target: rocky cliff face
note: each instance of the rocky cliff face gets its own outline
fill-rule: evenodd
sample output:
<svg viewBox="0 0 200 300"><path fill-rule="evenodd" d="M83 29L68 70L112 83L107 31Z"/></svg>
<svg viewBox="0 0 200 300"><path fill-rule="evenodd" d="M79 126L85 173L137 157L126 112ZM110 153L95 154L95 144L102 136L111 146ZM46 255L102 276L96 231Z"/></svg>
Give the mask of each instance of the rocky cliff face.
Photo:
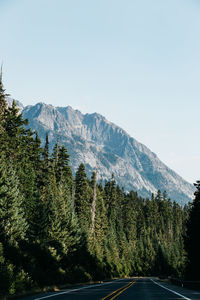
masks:
<svg viewBox="0 0 200 300"><path fill-rule="evenodd" d="M99 178L106 179L110 179L113 173L117 183L124 188L126 192L132 189L137 190L140 195L145 197L157 192L158 188L162 191L166 190L168 195L171 199L183 204L191 200L193 196L194 190L193 186L182 178L160 161L158 157L145 146L137 141L126 133L123 129L108 121L104 117L97 113L91 114L82 114L81 112L70 107L55 107L43 103L39 103L33 106L28 106L22 109L24 117L29 119L29 125L33 130L37 130L43 143L47 131L49 134L50 145L53 146L59 136L60 143L66 146L71 158L71 165L74 173L82 161L85 165L89 176L94 169L98 172Z"/></svg>

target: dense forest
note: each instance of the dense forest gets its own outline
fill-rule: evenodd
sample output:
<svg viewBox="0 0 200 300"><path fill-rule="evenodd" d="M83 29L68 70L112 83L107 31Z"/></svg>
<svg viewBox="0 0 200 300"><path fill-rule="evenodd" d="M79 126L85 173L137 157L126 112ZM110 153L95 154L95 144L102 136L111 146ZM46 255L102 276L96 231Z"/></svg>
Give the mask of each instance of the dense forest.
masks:
<svg viewBox="0 0 200 300"><path fill-rule="evenodd" d="M9 108L6 102L6 95L0 79L0 279L0 294L12 294L36 287L100 280L108 278L144 275L172 275L178 277L183 276L185 270L193 270L196 263L192 259L194 250L199 228L200 204L200 186L198 182L195 201L191 206L182 208L175 202L170 201L165 193L159 191L149 199L144 199L138 196L137 192L131 191L127 193L115 183L114 175L108 182L97 181L97 174L94 172L91 178L87 177L84 164L80 165L74 177L70 167L69 156L64 146L60 145L58 140L51 154L49 150L48 134L44 148L42 147L37 133L27 129L28 121L23 119L15 103Z"/></svg>

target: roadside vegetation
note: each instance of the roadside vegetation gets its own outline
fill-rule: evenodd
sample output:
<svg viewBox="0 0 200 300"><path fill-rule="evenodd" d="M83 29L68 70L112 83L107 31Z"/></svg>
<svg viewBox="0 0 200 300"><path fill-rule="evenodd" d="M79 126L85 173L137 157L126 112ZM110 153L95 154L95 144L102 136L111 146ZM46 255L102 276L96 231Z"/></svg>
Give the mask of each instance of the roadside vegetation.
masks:
<svg viewBox="0 0 200 300"><path fill-rule="evenodd" d="M97 181L97 174L93 173L91 178L87 177L84 164L80 165L74 177L70 167L70 160L67 150L57 142L52 153L49 152L48 134L44 148L42 147L37 133L27 129L28 119L24 121L14 101L12 107L7 107L5 91L0 79L0 294L12 294L33 288L59 284L83 282L108 278L143 275L172 275L178 277L184 275L185 270L194 278L198 277L199 263L199 246L200 194L200 182L197 183L197 190L194 202L191 206L182 207L168 199L166 193L159 191L149 199L140 198L135 190L127 193L116 184L114 177L104 183Z"/></svg>

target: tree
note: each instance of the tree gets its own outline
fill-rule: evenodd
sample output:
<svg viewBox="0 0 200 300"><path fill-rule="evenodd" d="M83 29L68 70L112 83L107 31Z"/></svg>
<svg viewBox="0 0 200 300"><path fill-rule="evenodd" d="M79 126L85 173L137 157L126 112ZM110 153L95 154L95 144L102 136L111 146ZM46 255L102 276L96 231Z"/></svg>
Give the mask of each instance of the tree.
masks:
<svg viewBox="0 0 200 300"><path fill-rule="evenodd" d="M63 146L60 147L58 142L58 140L56 144L55 144L52 157L54 165L56 178L57 183L59 183L61 179L66 181L65 182L68 184L69 189L72 195L73 182L73 178L71 169L69 165L69 155L66 148Z"/></svg>
<svg viewBox="0 0 200 300"><path fill-rule="evenodd" d="M99 184L95 172L90 181L87 177L84 164L79 165L74 181L69 162L69 155L65 147L60 145L58 139L51 156L49 142L47 133L45 145L42 149L38 135L27 128L28 121L23 119L14 101L11 107L7 107L5 91L3 87L1 73L0 78L0 264L1 290L8 293L14 293L18 286L26 286L31 283L42 286L73 281L95 280L101 277L145 275L151 275L159 273L181 275L183 270L185 255L182 235L185 230L185 220L188 215L188 209L183 209L176 203L172 204L165 194L160 191L150 199L144 199L138 196L137 192L132 191L127 195L123 189L117 186L113 176L105 185ZM185 242L189 257L188 270L193 278L200 279L198 274L200 267L200 239L198 233L200 225L200 180L196 185L195 199L190 209Z"/></svg>
<svg viewBox="0 0 200 300"><path fill-rule="evenodd" d="M2 69L1 67L0 78L0 137L4 130L5 129L3 129L5 121L5 114L7 107L6 96L9 96L5 94L5 89L3 88L2 75Z"/></svg>
<svg viewBox="0 0 200 300"><path fill-rule="evenodd" d="M200 227L200 181L198 181L194 184L196 188L195 197L195 198L191 206L189 214L189 218L187 224L187 230L185 240L185 244L188 256L188 259L187 272L186 276L192 278L190 279L200 280L200 272L199 274L200 266L200 259L199 255L200 251L200 237L199 233Z"/></svg>
<svg viewBox="0 0 200 300"><path fill-rule="evenodd" d="M19 182L17 178L16 173L11 163L3 161L1 157L0 164L0 233L1 239L16 244L20 240L26 239L27 223L25 218L25 214L23 209L23 205L24 199L20 192L19 187Z"/></svg>
<svg viewBox="0 0 200 300"><path fill-rule="evenodd" d="M91 234L94 234L95 224L96 208L97 192L97 181L96 174L94 171L92 175L92 179L93 195L91 209Z"/></svg>
<svg viewBox="0 0 200 300"><path fill-rule="evenodd" d="M91 208L92 190L89 185L86 173L84 164L80 164L80 165L77 171L75 181L75 210L77 214L79 223L82 230L88 234L89 229L91 222Z"/></svg>

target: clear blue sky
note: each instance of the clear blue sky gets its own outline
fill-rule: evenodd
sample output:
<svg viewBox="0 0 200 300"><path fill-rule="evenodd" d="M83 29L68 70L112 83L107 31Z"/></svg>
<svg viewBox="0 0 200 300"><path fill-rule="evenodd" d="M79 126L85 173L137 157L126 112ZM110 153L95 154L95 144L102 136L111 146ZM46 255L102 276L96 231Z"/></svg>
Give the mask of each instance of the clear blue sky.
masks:
<svg viewBox="0 0 200 300"><path fill-rule="evenodd" d="M161 160L190 182L194 182L200 178L200 140L199 135L200 123L200 0L54 0L0 0L0 61L3 61L4 85L7 91L15 98L19 100L25 105L36 103L40 101L57 106L65 106L69 105L84 112L98 112L104 115L108 119L125 129L130 135L146 145L159 156Z"/></svg>

